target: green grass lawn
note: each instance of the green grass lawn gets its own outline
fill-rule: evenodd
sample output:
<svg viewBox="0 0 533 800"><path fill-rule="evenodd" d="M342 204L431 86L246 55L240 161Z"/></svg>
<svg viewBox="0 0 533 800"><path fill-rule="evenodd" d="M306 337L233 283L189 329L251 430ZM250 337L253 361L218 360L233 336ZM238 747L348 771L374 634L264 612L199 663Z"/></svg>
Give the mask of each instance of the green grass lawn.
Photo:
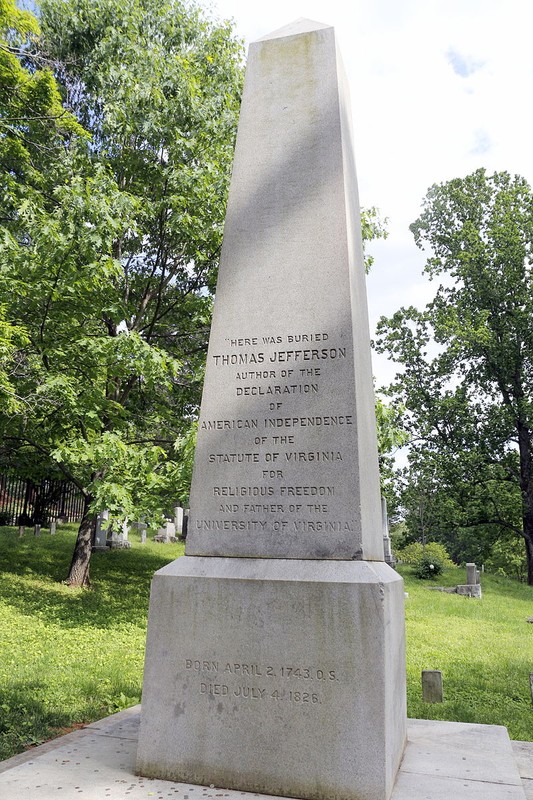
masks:
<svg viewBox="0 0 533 800"><path fill-rule="evenodd" d="M0 760L82 723L90 722L140 701L149 588L152 573L183 553L183 545L142 544L133 534L131 549L94 554L91 566L92 589L75 591L59 583L67 574L75 536L74 526L65 526L53 537L45 529L39 538L29 532L21 539L14 528L0 528ZM476 600L429 590L430 583L413 579L409 568L402 568L409 597L406 601L408 691L408 716L506 725L512 738L533 741L533 710L529 688L529 673L533 671L533 625L525 621L533 612L533 589L505 579L487 576L483 578L483 599ZM432 705L421 702L420 674L422 669L442 669L444 677L445 703ZM447 570L440 583L450 585L464 581L464 570Z"/></svg>
<svg viewBox="0 0 533 800"><path fill-rule="evenodd" d="M132 534L132 548L93 554L91 562L92 589L70 589L60 583L67 575L75 539L75 526L63 526L54 537L45 530L39 538L30 531L21 539L14 528L0 528L0 760L82 723L92 721L140 701L150 581L154 572L183 553L184 544L160 544L148 542L144 545Z"/></svg>
<svg viewBox="0 0 533 800"><path fill-rule="evenodd" d="M512 739L533 741L533 710L528 673L533 672L533 624L527 623L527 618L533 616L533 588L503 577L482 575L482 599L477 599L431 590L431 586L451 586L465 582L465 569L448 569L434 581L420 581L412 576L412 568L400 567L409 596L405 602L406 616L408 713L409 717L506 725ZM439 669L443 672L444 702L437 704L423 703L421 696L421 673L422 669Z"/></svg>

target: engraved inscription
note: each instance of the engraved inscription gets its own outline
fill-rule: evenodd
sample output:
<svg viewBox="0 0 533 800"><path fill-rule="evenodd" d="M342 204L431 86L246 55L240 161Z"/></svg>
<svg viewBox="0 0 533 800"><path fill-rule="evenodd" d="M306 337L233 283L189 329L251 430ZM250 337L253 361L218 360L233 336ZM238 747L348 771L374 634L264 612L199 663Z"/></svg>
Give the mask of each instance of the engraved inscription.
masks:
<svg viewBox="0 0 533 800"><path fill-rule="evenodd" d="M321 704L325 698L325 687L340 683L336 670L322 667L295 665L248 663L188 658L184 661L185 670L199 677L194 689L201 695L234 698L249 701L270 701L309 704Z"/></svg>
<svg viewBox="0 0 533 800"><path fill-rule="evenodd" d="M210 364L223 378L220 389L225 400L221 405L220 419L208 416L200 421L200 433L205 436L204 463L211 465L209 494L215 502L207 503L202 515L192 520L192 529L215 535L219 532L255 535L281 532L294 535L348 533L356 530L355 518L343 518L342 510L345 506L344 477L352 462L355 445L351 437L355 422L351 406L331 408L331 387L335 385L339 362L349 358L348 346L329 331L315 333L267 334L225 338L210 356ZM232 418L231 408L239 415Z"/></svg>

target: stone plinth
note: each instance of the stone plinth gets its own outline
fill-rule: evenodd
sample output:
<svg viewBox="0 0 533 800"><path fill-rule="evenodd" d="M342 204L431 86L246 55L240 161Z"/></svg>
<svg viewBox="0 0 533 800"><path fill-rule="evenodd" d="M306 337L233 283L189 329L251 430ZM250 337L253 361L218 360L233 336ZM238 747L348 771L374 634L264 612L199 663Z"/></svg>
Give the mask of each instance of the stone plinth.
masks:
<svg viewBox="0 0 533 800"><path fill-rule="evenodd" d="M163 568L154 577L152 592L137 769L142 775L265 793L324 800L335 797L351 800L382 800L390 795L404 746L406 725L404 659L403 586L401 578L384 563L198 558L184 557Z"/></svg>

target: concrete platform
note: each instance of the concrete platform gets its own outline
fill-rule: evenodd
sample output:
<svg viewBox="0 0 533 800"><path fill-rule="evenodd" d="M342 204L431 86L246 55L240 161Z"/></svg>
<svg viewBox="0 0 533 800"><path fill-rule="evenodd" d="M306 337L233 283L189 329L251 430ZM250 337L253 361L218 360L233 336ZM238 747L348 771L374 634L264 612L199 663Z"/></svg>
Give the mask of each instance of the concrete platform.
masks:
<svg viewBox="0 0 533 800"><path fill-rule="evenodd" d="M260 796L243 792L138 777L133 773L140 716L140 705L126 710L0 763L0 798L17 798L21 800L75 800L143 800L147 798L185 800L211 800L217 798L229 800L251 800ZM408 744L391 800L533 800L533 742L510 742L505 727L418 720L408 720Z"/></svg>

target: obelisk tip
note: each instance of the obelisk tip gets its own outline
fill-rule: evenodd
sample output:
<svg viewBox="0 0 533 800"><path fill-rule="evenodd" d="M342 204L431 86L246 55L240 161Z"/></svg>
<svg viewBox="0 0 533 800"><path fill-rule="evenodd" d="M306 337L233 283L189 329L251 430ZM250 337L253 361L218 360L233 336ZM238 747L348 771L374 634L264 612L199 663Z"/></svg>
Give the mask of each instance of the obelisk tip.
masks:
<svg viewBox="0 0 533 800"><path fill-rule="evenodd" d="M307 33L332 27L332 26L305 18L302 17L283 27L261 37L256 41L261 41L292 36L304 33Z"/></svg>

